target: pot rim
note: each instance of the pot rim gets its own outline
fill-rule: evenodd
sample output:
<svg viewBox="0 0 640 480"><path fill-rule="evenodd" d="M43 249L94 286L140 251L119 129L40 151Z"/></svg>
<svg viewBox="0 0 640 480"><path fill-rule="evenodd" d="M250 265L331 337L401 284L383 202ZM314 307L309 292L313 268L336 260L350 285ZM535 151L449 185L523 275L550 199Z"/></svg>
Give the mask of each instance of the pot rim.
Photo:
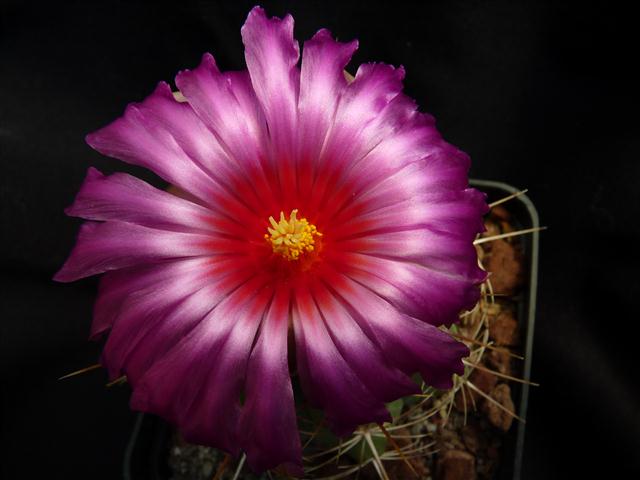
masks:
<svg viewBox="0 0 640 480"><path fill-rule="evenodd" d="M526 243L528 269L529 273L528 284L526 291L526 317L524 322L519 318L519 323L526 327L526 337L523 352L524 360L522 378L530 382L533 346L538 275L539 239L539 232L537 230L523 238ZM513 480L520 480L522 467L526 424L519 421L516 437L514 466L513 471ZM540 225L538 212L530 198L525 194L520 194L510 202L518 202L523 206L529 217L526 227L538 229ZM481 190L488 189L500 190L508 194L515 194L522 191L504 182L486 180L470 179L470 185ZM521 390L518 414L525 421L528 406L529 384L523 383Z"/></svg>

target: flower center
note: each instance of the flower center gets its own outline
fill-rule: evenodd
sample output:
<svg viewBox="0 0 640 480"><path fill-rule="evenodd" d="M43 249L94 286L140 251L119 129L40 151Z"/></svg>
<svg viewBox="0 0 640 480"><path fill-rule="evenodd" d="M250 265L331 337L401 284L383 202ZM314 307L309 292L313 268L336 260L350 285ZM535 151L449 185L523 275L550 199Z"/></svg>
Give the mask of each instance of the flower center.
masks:
<svg viewBox="0 0 640 480"><path fill-rule="evenodd" d="M278 253L283 257L290 261L299 259L302 253L314 251L315 237L321 237L322 233L318 232L315 225L311 224L304 218L298 219L297 217L298 209L292 210L288 220L285 217L284 212L281 211L279 222L276 222L273 216L269 217L269 221L272 227L267 229L269 233L263 236L271 245L274 253Z"/></svg>

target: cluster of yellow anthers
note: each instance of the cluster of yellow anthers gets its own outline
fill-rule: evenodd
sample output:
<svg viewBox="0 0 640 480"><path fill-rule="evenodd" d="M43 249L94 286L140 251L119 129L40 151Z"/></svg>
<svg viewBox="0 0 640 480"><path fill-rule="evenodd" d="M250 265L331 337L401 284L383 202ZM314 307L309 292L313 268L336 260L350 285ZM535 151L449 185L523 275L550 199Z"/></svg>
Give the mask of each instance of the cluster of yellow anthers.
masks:
<svg viewBox="0 0 640 480"><path fill-rule="evenodd" d="M273 216L268 219L273 228L267 228L269 234L265 234L264 237L271 245L274 253L278 253L285 258L290 261L299 259L301 254L305 252L310 252L314 250L315 241L315 237L321 237L322 233L318 232L315 225L311 224L305 218L297 219L298 209L292 210L288 220L285 217L284 212L281 211L279 222L276 222Z"/></svg>

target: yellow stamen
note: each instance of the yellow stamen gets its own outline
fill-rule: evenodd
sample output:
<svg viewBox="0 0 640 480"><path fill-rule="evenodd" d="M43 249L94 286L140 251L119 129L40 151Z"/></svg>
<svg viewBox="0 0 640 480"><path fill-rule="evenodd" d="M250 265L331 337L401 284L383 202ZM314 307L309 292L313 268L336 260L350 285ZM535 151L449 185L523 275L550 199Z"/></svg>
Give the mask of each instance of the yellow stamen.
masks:
<svg viewBox="0 0 640 480"><path fill-rule="evenodd" d="M315 237L321 237L322 233L318 232L315 225L311 224L304 218L298 219L297 217L298 209L292 210L288 220L285 217L284 212L281 211L279 223L272 216L268 218L272 228L267 228L269 233L263 236L271 245L274 253L278 253L288 260L298 260L303 252L310 252L314 250L315 241Z"/></svg>

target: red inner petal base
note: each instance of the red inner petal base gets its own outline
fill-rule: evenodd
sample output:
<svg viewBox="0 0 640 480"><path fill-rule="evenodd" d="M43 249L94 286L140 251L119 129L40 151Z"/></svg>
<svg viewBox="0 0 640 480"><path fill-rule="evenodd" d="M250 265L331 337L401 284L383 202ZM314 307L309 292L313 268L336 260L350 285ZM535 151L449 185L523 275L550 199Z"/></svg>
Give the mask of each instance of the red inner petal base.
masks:
<svg viewBox="0 0 640 480"><path fill-rule="evenodd" d="M258 6L250 12L242 31L248 71L221 73L208 53L197 68L180 72L175 81L186 102L178 102L165 82L142 102L129 105L122 117L86 138L90 146L104 154L149 169L185 193L173 196L125 173L106 176L91 168L68 214L86 219L74 249L55 279L65 282L103 273L91 336L110 331L101 361L114 379L125 374L133 387L132 408L160 415L175 424L189 441L219 447L235 455L245 452L252 469L260 471L281 465L294 476L303 474L289 362L295 344L295 366L307 402L322 410L335 433L345 435L361 424L390 420L385 403L419 390L409 376L418 371L427 383L437 388L451 388L453 373L462 374L467 348L437 327L455 323L461 310L474 307L485 273L478 266L473 240L483 229L482 216L487 210L484 195L467 186L468 156L441 139L431 116L418 112L415 103L401 92L404 69L381 64L362 64L351 82L342 73L358 42L339 43L324 29L304 44L301 62L291 17L269 18Z"/></svg>

